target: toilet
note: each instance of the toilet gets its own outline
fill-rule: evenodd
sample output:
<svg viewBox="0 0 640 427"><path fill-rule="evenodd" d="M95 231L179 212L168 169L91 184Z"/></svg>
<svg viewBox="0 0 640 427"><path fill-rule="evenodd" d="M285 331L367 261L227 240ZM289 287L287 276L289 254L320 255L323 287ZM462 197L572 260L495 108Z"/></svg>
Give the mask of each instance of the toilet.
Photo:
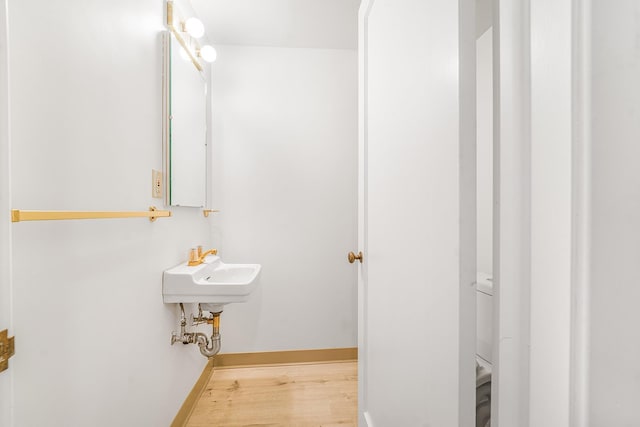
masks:
<svg viewBox="0 0 640 427"><path fill-rule="evenodd" d="M476 385L476 427L490 427L491 394L491 380L493 333L492 327L493 319L493 303L492 299L493 293L493 288L492 275L485 273L478 273L476 284L477 333L476 352L476 370L477 374Z"/></svg>

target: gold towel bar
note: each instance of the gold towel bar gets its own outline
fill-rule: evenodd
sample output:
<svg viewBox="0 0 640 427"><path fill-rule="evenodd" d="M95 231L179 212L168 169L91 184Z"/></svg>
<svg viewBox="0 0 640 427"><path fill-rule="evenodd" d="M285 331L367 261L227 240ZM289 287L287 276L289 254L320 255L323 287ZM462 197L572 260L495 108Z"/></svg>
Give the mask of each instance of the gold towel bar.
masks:
<svg viewBox="0 0 640 427"><path fill-rule="evenodd" d="M115 218L145 217L154 222L158 217L171 217L171 211L161 211L152 206L148 211L50 211L28 210L12 210L12 222L31 221L56 220L100 219Z"/></svg>

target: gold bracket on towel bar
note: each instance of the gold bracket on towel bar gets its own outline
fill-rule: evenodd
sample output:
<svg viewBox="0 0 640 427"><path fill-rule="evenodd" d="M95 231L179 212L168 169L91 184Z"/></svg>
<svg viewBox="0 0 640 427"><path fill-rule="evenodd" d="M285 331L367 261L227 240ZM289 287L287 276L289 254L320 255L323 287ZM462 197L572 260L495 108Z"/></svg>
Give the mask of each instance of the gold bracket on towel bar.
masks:
<svg viewBox="0 0 640 427"><path fill-rule="evenodd" d="M0 333L0 372L4 371L8 369L8 360L15 354L15 350L14 337L8 337L8 331L3 329Z"/></svg>
<svg viewBox="0 0 640 427"><path fill-rule="evenodd" d="M102 219L117 218L128 218L139 217L148 218L152 222L161 217L169 217L172 215L170 211L161 211L152 206L148 211L47 211L25 210L12 210L12 222L31 221L58 220Z"/></svg>
<svg viewBox="0 0 640 427"><path fill-rule="evenodd" d="M208 216L212 213L215 213L220 212L219 210L205 209L204 208L203 213L204 217L210 217Z"/></svg>

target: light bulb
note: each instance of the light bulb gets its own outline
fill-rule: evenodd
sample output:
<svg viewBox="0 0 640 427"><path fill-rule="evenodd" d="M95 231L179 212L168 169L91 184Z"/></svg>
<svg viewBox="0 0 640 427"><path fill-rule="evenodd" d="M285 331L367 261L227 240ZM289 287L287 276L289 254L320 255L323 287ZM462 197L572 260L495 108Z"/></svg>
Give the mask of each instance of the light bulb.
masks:
<svg viewBox="0 0 640 427"><path fill-rule="evenodd" d="M191 36L197 39L203 36L205 32L205 29L203 24L198 18L192 17L187 19L184 25L185 31Z"/></svg>
<svg viewBox="0 0 640 427"><path fill-rule="evenodd" d="M204 60L207 62L211 63L215 61L217 57L217 53L214 47L210 45L205 45L200 48L199 52L199 56Z"/></svg>

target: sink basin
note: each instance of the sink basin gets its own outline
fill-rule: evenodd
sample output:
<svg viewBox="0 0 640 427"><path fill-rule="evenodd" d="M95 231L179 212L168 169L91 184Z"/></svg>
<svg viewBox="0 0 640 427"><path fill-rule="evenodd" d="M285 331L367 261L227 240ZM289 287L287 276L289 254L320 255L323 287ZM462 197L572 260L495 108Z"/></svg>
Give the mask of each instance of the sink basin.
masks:
<svg viewBox="0 0 640 427"><path fill-rule="evenodd" d="M204 310L215 311L221 309L220 306L231 303L247 301L251 294L259 284L261 265L257 264L224 264L218 256L208 256L203 264L195 266L188 266L186 262L163 272L163 302L168 303L201 303Z"/></svg>

